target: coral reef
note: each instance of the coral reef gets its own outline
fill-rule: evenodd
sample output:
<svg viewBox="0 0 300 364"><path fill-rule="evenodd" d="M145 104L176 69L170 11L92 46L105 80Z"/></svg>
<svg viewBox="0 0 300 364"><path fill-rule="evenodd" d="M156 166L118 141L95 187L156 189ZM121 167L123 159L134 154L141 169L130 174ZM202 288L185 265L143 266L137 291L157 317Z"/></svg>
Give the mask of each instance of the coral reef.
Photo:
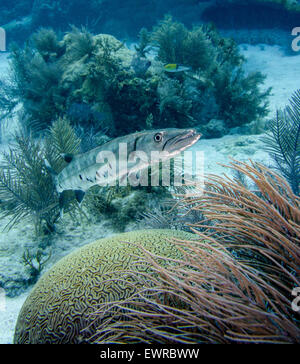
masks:
<svg viewBox="0 0 300 364"><path fill-rule="evenodd" d="M26 124L38 131L46 129L58 117L67 116L71 123L87 130L93 128L94 132L107 131L109 137L124 135L140 130L154 128L197 126L204 135L208 137L225 135L233 127L247 124L265 116L267 112L267 99L271 90L260 91L260 86L265 78L259 71L246 76L242 70L244 59L239 53L235 43L231 39L222 38L212 26L195 27L191 31L168 16L149 32L143 29L140 34L140 42L136 47L136 52L131 51L115 38L108 35L93 35L84 28L80 29L74 27L60 41L53 30L43 28L33 35L30 44L23 49L15 47L12 53L13 89L16 95L5 95L3 106L4 112L9 112L17 100L23 103ZM188 72L166 73L163 65L167 63L183 64ZM220 120L222 125L215 136L206 125L213 119ZM152 45L157 49L157 60L144 58Z"/></svg>
<svg viewBox="0 0 300 364"><path fill-rule="evenodd" d="M102 303L94 315L98 319L106 317L104 322L96 321L99 325L95 338L97 343L158 343L162 344L187 343L300 343L299 319L297 313L293 311L291 293L294 288L299 286L300 249L299 245L300 231L300 200L295 196L285 180L261 165L235 162L229 166L254 184L253 190L249 190L245 185L237 180L215 176L209 176L204 195L189 196L183 202L183 206L204 214L205 220L191 225L198 241L181 240L174 244L182 251L182 258L176 259L176 266L173 259L164 259L162 265L159 256L150 250L144 251L137 264L145 264L152 274L133 271L129 278L138 282L139 289L135 290L129 298ZM119 279L128 279L127 273L120 275Z"/></svg>
<svg viewBox="0 0 300 364"><path fill-rule="evenodd" d="M41 30L34 38L42 54L34 50L35 49L28 45L22 50L15 45L11 54L11 62L13 73L11 81L14 86L16 91L15 96L19 102L22 102L28 126L33 127L38 131L46 128L50 126L52 121L58 117L59 112L63 110L65 101L64 93L60 85L60 81L63 74L63 67L58 64L55 60L58 56L55 52L59 43L55 43L56 39L51 31ZM52 54L50 59L48 55L49 51ZM42 37L46 38L43 45Z"/></svg>
<svg viewBox="0 0 300 364"><path fill-rule="evenodd" d="M25 302L19 316L16 328L14 342L19 343L81 343L94 341L93 335L96 334L96 326L91 324L95 318L93 314L98 304L129 297L136 289L134 280L118 279L119 272L130 271L134 262L136 262L135 256L142 254L145 248L162 257L170 257L177 258L182 255L172 242L172 238L183 239L193 239L193 234L168 230L145 230L117 235L113 237L102 239L87 245L63 258L42 276ZM138 270L146 273L147 269L141 265Z"/></svg>
<svg viewBox="0 0 300 364"><path fill-rule="evenodd" d="M130 66L131 54L121 43L111 36L107 35L98 35L94 37L84 28L80 30L74 27L60 42L52 29L42 29L32 36L30 44L23 49L16 46L12 49L11 61L13 73L11 82L16 86L15 98L22 102L27 124L32 128L39 130L47 129L52 122L60 116L68 116L72 123L93 127L97 131L109 126L109 131L114 129L110 106L107 102L108 92L114 83L114 78L111 79L111 75L119 75L125 68Z"/></svg>

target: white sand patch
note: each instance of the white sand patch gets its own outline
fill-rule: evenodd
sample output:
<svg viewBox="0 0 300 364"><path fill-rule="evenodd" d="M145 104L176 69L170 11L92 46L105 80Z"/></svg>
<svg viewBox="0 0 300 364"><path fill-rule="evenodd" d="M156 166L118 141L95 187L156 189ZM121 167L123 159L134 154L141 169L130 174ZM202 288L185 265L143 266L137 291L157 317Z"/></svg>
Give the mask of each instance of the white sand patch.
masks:
<svg viewBox="0 0 300 364"><path fill-rule="evenodd" d="M272 94L270 98L270 116L273 116L278 108L284 108L288 103L288 101L295 90L300 89L300 51L294 55L286 55L281 47L277 46L261 45L251 46L253 45L241 45L240 48L241 52L247 59L247 63L245 66L245 70L249 72L259 71L267 76L263 87L266 88L272 87Z"/></svg>
<svg viewBox="0 0 300 364"><path fill-rule="evenodd" d="M0 344L9 344L13 343L14 330L19 312L29 292L28 291L15 298L6 298L4 303L0 310Z"/></svg>
<svg viewBox="0 0 300 364"><path fill-rule="evenodd" d="M221 175L226 174L231 177L233 170L222 166L221 164L228 165L234 160L245 162L256 161L270 167L273 164L268 153L264 149L263 135L240 136L238 135L228 135L221 138L215 139L201 139L189 150L201 151L203 156L204 161L203 165L205 169L203 171L204 175L213 174Z"/></svg>

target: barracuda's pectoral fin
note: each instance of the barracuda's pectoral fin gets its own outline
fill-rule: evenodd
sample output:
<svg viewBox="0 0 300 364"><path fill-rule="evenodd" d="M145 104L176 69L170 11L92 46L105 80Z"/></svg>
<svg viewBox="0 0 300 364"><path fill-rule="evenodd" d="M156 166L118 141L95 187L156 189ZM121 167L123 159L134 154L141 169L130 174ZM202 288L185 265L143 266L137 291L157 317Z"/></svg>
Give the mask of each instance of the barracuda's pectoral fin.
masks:
<svg viewBox="0 0 300 364"><path fill-rule="evenodd" d="M75 196L78 203L81 204L81 202L82 202L85 195L85 192L81 190L75 190L74 193L75 191Z"/></svg>
<svg viewBox="0 0 300 364"><path fill-rule="evenodd" d="M64 191L59 194L59 203L60 217L63 218L63 214L64 208L70 199L70 196L68 196L67 191ZM76 200L80 205L85 195L85 192L81 190L76 190L74 192Z"/></svg>

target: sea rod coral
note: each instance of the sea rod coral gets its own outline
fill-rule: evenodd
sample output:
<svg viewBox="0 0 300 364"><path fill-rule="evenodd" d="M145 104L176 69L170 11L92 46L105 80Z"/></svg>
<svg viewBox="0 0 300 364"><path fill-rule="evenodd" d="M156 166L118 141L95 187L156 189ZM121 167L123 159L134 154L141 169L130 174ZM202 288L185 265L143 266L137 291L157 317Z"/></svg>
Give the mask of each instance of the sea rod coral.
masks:
<svg viewBox="0 0 300 364"><path fill-rule="evenodd" d="M240 181L211 175L207 181L206 191L203 196L188 197L183 200L184 205L202 212L206 216L206 221L190 226L198 238L196 242L177 239L176 245L184 255L174 263L173 259L165 259L162 266L159 256L145 248L139 262L147 265L150 273L138 273L132 269L132 279L138 280L140 289L135 290L129 298L112 302L104 302L99 305L97 317L107 318L100 325L93 341L99 343L230 343L234 342L261 343L300 343L299 315L292 309L292 290L300 285L300 249L299 245L300 231L300 200L293 193L286 181L261 165L234 162L230 167L243 174L255 184L254 191L249 190Z"/></svg>

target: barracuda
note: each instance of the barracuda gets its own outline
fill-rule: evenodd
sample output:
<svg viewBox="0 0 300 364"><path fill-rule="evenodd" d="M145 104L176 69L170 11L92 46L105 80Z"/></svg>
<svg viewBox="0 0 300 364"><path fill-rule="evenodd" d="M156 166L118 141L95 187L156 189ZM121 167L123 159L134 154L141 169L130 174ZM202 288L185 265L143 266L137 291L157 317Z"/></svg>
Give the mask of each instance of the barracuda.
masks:
<svg viewBox="0 0 300 364"><path fill-rule="evenodd" d="M94 185L103 185L127 178L130 173L135 173L150 166L158 160L152 156L156 156L162 160L166 160L174 157L197 142L201 136L193 129L165 129L163 130L145 131L139 132L114 139L105 144L91 150L83 154L73 156L69 154L64 155L64 160L69 163L59 174L53 176L57 192L60 193L60 207L62 210L63 204L63 192L67 190L71 190L75 191L77 201L81 203L87 190Z"/></svg>

